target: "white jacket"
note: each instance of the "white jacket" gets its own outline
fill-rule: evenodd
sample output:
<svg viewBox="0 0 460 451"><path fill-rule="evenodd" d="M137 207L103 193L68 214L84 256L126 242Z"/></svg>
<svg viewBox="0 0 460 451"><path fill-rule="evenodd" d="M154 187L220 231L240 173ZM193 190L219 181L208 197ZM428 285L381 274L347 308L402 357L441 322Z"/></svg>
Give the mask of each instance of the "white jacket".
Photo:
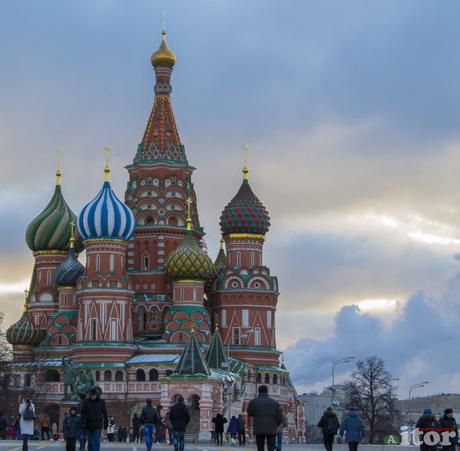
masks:
<svg viewBox="0 0 460 451"><path fill-rule="evenodd" d="M23 417L23 412L25 411L27 404L23 401L22 401L19 407L20 420L20 424L21 434L32 435L34 434L34 420L24 420ZM31 408L35 415L35 408L32 402L30 404Z"/></svg>

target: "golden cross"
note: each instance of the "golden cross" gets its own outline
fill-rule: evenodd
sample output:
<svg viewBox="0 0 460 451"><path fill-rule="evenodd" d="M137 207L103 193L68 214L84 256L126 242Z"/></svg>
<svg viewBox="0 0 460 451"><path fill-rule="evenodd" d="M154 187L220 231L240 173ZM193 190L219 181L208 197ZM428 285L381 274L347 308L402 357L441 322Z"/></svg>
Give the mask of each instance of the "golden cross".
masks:
<svg viewBox="0 0 460 451"><path fill-rule="evenodd" d="M163 11L161 14L162 16L162 30L165 34L166 32L166 23L167 17L166 12Z"/></svg>
<svg viewBox="0 0 460 451"><path fill-rule="evenodd" d="M249 149L247 144L246 144L242 146L243 148L244 158L243 177L244 180L248 180L248 171L249 173L247 162Z"/></svg>
<svg viewBox="0 0 460 451"><path fill-rule="evenodd" d="M71 238L74 238L74 234L75 222L73 221L70 222L71 232Z"/></svg>
<svg viewBox="0 0 460 451"><path fill-rule="evenodd" d="M104 149L105 151L105 157L106 161L105 170L104 168L105 175L104 179L105 181L109 181L109 175L110 171L109 164L109 152L112 150L106 145Z"/></svg>
<svg viewBox="0 0 460 451"><path fill-rule="evenodd" d="M61 168L61 164L62 152L63 154L62 149L58 148L56 151L57 165L57 170L59 171Z"/></svg>
<svg viewBox="0 0 460 451"><path fill-rule="evenodd" d="M191 197L188 197L185 202L187 203L187 219L191 219L191 204L193 203L193 199L192 201Z"/></svg>

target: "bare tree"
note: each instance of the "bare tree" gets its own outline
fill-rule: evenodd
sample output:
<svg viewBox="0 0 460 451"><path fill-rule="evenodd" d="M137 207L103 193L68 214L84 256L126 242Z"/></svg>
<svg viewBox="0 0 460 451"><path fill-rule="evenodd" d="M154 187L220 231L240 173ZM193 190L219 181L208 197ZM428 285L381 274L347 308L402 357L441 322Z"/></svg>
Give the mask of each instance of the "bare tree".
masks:
<svg viewBox="0 0 460 451"><path fill-rule="evenodd" d="M384 436L390 433L397 432L400 419L399 413L394 406L393 395L395 391L395 387L392 382L392 376L385 368L384 361L376 356L372 356L362 361L358 361L356 365L356 370L352 373L351 378L345 385L346 395L346 403L348 408L355 408L363 418L367 426L369 443L382 442Z"/></svg>

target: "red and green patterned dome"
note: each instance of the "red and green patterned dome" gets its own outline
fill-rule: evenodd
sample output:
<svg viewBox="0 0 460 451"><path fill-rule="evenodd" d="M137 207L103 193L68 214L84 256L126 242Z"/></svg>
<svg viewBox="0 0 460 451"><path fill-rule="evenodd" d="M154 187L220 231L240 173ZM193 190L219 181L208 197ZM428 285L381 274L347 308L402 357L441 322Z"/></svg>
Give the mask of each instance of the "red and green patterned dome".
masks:
<svg viewBox="0 0 460 451"><path fill-rule="evenodd" d="M23 314L19 321L9 327L6 333L6 337L8 342L13 345L32 346L36 346L42 341L43 335L39 328L31 321L28 314L27 307L25 306Z"/></svg>
<svg viewBox="0 0 460 451"><path fill-rule="evenodd" d="M268 211L252 190L248 181L248 171L246 167L242 170L244 175L242 184L239 190L232 200L227 204L222 213L220 219L220 223L221 231L223 235L235 234L239 233L265 235L269 231L270 221Z"/></svg>

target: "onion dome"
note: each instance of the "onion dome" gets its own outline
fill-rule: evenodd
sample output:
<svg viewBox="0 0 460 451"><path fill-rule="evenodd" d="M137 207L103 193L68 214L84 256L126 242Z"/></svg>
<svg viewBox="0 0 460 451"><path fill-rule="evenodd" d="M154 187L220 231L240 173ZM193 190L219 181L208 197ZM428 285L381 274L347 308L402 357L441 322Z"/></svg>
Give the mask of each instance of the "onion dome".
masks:
<svg viewBox="0 0 460 451"><path fill-rule="evenodd" d="M216 274L218 274L222 271L227 267L227 258L225 254L224 245L224 241L222 238L220 241L220 249L216 259L214 263L214 266Z"/></svg>
<svg viewBox="0 0 460 451"><path fill-rule="evenodd" d="M241 187L237 193L224 209L220 218L220 224L222 235L242 233L264 235L268 232L270 224L270 220L268 212L266 208L253 192L249 184L248 177L248 170L246 166L243 169L243 181Z"/></svg>
<svg viewBox="0 0 460 451"><path fill-rule="evenodd" d="M172 50L167 46L166 39L166 33L163 29L162 34L162 41L157 51L153 53L151 58L151 62L154 67L162 66L171 68L175 65L176 61L176 56Z"/></svg>
<svg viewBox="0 0 460 451"><path fill-rule="evenodd" d="M189 211L187 221L187 230L186 235L179 246L172 252L168 256L165 261L165 267L168 275L172 280L187 279L207 280L212 276L214 268L211 260L206 252L200 248L192 233L191 229L190 202L189 204Z"/></svg>
<svg viewBox="0 0 460 451"><path fill-rule="evenodd" d="M56 185L54 193L48 204L42 212L31 222L26 231L26 240L27 244L32 251L66 251L69 249L71 236L70 229L70 223L76 221L76 215L67 204L62 194L60 181L61 173L59 168L56 173ZM77 253L83 249L82 240L78 237L76 243Z"/></svg>
<svg viewBox="0 0 460 451"><path fill-rule="evenodd" d="M78 229L82 237L86 239L104 238L128 240L131 236L133 232L135 224L134 216L130 209L121 201L117 197L111 187L109 176L110 170L108 164L108 157L106 157L105 175L103 187L95 198L84 207L80 213L78 219ZM105 152L108 152L108 147Z"/></svg>
<svg viewBox="0 0 460 451"><path fill-rule="evenodd" d="M84 267L79 261L76 256L75 251L75 245L74 247L75 240L72 235L71 242L68 257L59 265L56 271L56 282L58 286L75 286L78 279L84 272Z"/></svg>
<svg viewBox="0 0 460 451"><path fill-rule="evenodd" d="M6 333L6 337L8 342L13 345L32 346L37 346L41 342L42 338L42 333L40 329L31 321L28 314L27 305L25 305L23 314L19 321L8 328Z"/></svg>

